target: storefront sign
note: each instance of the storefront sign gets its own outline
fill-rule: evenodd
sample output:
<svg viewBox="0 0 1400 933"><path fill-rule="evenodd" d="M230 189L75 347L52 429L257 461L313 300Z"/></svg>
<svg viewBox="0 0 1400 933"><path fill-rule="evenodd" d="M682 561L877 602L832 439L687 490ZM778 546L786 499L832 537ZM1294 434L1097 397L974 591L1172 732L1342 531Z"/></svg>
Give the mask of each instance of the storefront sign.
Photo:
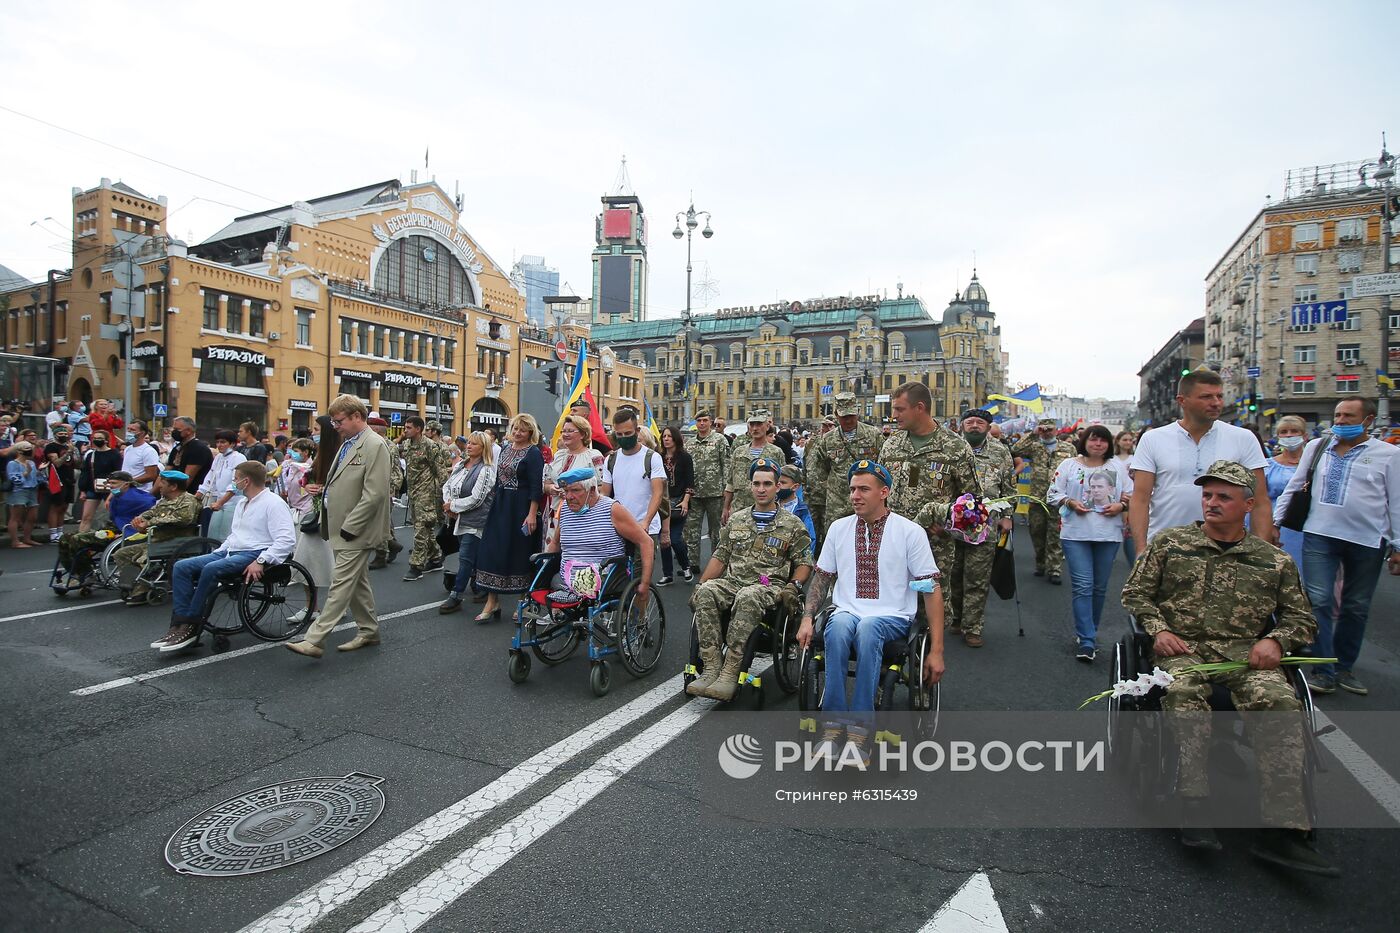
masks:
<svg viewBox="0 0 1400 933"><path fill-rule="evenodd" d="M312 401L295 399L289 399L289 408L293 410L317 411L317 402Z"/></svg>
<svg viewBox="0 0 1400 933"><path fill-rule="evenodd" d="M421 387L425 384L422 377L411 373L392 371L384 371L380 377L380 381L384 384L395 384Z"/></svg>
<svg viewBox="0 0 1400 933"><path fill-rule="evenodd" d="M376 378L372 373L350 369L336 368L335 373L336 377L355 379L368 381L372 381Z"/></svg>
<svg viewBox="0 0 1400 933"><path fill-rule="evenodd" d="M259 352L236 347L222 346L215 346L204 349L204 356L207 360L227 362L264 367L269 365L266 354Z"/></svg>
<svg viewBox="0 0 1400 933"><path fill-rule="evenodd" d="M160 358L162 348L157 344L148 342L136 346L132 348L130 355L132 359Z"/></svg>
<svg viewBox="0 0 1400 933"><path fill-rule="evenodd" d="M429 230L448 243L466 268L476 275L483 271L483 266L465 234L451 222L422 212L407 212L390 218L386 222L387 232L376 223L372 228L374 234L382 243L388 243L400 233L412 233L422 230Z"/></svg>

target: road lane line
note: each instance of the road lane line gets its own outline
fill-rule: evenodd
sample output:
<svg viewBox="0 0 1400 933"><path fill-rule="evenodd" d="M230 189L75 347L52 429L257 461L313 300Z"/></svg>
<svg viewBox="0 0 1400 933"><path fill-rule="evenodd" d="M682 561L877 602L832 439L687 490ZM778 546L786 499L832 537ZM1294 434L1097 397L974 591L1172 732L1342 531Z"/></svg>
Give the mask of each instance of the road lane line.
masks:
<svg viewBox="0 0 1400 933"><path fill-rule="evenodd" d="M715 705L716 701L699 699L690 701L616 749L602 756L596 763L435 870L352 929L350 933L410 933L428 921L588 803L630 771L696 723Z"/></svg>
<svg viewBox="0 0 1400 933"><path fill-rule="evenodd" d="M920 933L1008 933L1008 929L987 874L980 872L969 878L920 931Z"/></svg>
<svg viewBox="0 0 1400 933"><path fill-rule="evenodd" d="M11 616L0 618L0 623L23 620L56 614L72 612L112 605L123 604L121 599L90 603L86 603L48 610Z"/></svg>
<svg viewBox="0 0 1400 933"><path fill-rule="evenodd" d="M1335 731L1318 737L1317 741L1325 746L1393 819L1400 821L1400 784L1354 740L1338 727ZM1333 723L1319 710L1316 717L1319 728Z"/></svg>
<svg viewBox="0 0 1400 933"><path fill-rule="evenodd" d="M118 688L145 682L158 678L282 646L285 642L260 642L250 646L178 664L69 691L74 696L88 696ZM438 607L441 603L435 602L384 614L378 618L382 622L414 614ZM341 631L356 627L355 622L346 622L336 626L332 631Z"/></svg>
<svg viewBox="0 0 1400 933"><path fill-rule="evenodd" d="M683 676L677 675L526 760L496 780L415 825L242 929L241 933L298 933L311 927L370 887L406 866L434 846L536 784L572 758L678 695Z"/></svg>

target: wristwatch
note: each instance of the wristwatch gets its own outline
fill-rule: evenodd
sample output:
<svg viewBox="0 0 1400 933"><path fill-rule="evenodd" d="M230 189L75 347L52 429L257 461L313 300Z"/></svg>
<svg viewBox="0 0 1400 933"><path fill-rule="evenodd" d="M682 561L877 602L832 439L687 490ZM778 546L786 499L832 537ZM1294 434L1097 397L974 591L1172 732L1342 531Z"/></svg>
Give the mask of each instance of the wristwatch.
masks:
<svg viewBox="0 0 1400 933"><path fill-rule="evenodd" d="M267 566L269 562L267 560L264 556L260 556L256 559L256 563L261 564L259 565Z"/></svg>

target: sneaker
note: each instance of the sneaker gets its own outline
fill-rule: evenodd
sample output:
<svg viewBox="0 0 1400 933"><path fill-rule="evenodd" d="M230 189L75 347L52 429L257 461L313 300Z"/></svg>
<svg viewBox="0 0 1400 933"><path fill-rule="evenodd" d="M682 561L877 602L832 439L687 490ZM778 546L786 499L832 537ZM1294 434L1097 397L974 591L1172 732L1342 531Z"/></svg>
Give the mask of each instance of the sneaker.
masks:
<svg viewBox="0 0 1400 933"><path fill-rule="evenodd" d="M681 572L682 578L688 583L693 582L694 578L693 572L688 568L684 568Z"/></svg>
<svg viewBox="0 0 1400 933"><path fill-rule="evenodd" d="M411 582L419 580L423 577L423 571L417 566L410 564L407 572L402 578L403 581Z"/></svg>
<svg viewBox="0 0 1400 933"><path fill-rule="evenodd" d="M847 747L853 747L858 757L862 768L868 768L870 764L872 753L868 735L865 731L851 726L847 731Z"/></svg>
<svg viewBox="0 0 1400 933"><path fill-rule="evenodd" d="M1091 647L1080 647L1075 656L1077 660L1087 663L1091 663L1095 660L1096 654L1096 650Z"/></svg>
<svg viewBox="0 0 1400 933"><path fill-rule="evenodd" d="M161 653L168 653L180 650L196 642L198 637L198 628L193 625L186 624L173 627L160 642L157 647Z"/></svg>
<svg viewBox="0 0 1400 933"><path fill-rule="evenodd" d="M63 533L60 528L55 528L50 530L50 542L55 543L59 542Z"/></svg>
<svg viewBox="0 0 1400 933"><path fill-rule="evenodd" d="M657 580L654 585L658 587L662 587L671 585L673 581L673 577L669 576L663 576Z"/></svg>
<svg viewBox="0 0 1400 933"><path fill-rule="evenodd" d="M1337 685L1337 679L1334 675L1323 672L1310 672L1305 675L1305 681L1310 692L1316 695L1329 695L1334 693Z"/></svg>
<svg viewBox="0 0 1400 933"><path fill-rule="evenodd" d="M443 559L440 558L430 562L422 568L422 573L428 573L440 571L444 570L444 564Z"/></svg>
<svg viewBox="0 0 1400 933"><path fill-rule="evenodd" d="M844 738L844 726L825 726L820 742L816 745L814 753L817 759L822 760L829 766L836 761L839 755Z"/></svg>
<svg viewBox="0 0 1400 933"><path fill-rule="evenodd" d="M75 574L70 574L65 581L66 588L73 589L81 586L81 579ZM1364 689L1360 692L1365 693Z"/></svg>
<svg viewBox="0 0 1400 933"><path fill-rule="evenodd" d="M1260 859L1289 869L1333 878L1340 877L1341 871L1317 852L1305 831L1296 829L1282 829L1273 828L1260 830L1250 850L1250 854Z"/></svg>
<svg viewBox="0 0 1400 933"><path fill-rule="evenodd" d="M450 614L460 611L462 604L462 599L454 594L450 594L446 600L437 607L440 614Z"/></svg>
<svg viewBox="0 0 1400 933"><path fill-rule="evenodd" d="M1351 671L1341 671L1336 675L1335 682L1337 686L1351 693L1362 696L1368 695L1368 689Z"/></svg>

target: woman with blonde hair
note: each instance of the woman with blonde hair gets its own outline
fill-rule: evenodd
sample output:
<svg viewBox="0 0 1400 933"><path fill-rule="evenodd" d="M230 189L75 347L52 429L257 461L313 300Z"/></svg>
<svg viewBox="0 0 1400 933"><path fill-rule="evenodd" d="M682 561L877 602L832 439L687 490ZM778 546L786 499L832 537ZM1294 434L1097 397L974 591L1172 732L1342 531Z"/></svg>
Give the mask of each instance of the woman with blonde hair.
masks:
<svg viewBox="0 0 1400 933"><path fill-rule="evenodd" d="M591 446L591 427L585 418L575 415L565 417L560 431L559 448L555 453L553 461L545 468L543 488L548 497L545 520L546 526L542 540L547 547L557 526L557 515L559 507L563 500L563 490L559 483L559 477L571 470L590 465L600 479L605 455Z"/></svg>
<svg viewBox="0 0 1400 933"><path fill-rule="evenodd" d="M1307 440L1307 424L1300 416L1286 415L1278 420L1275 426L1275 433L1278 449L1276 454L1266 462L1264 469L1266 483L1271 502L1276 502L1298 469L1302 452ZM1276 523L1280 536L1280 547L1293 558L1301 575L1303 566L1302 555L1303 532L1285 528Z"/></svg>
<svg viewBox="0 0 1400 933"><path fill-rule="evenodd" d="M480 546L495 494L496 476L492 444L489 435L484 432L474 432L466 438L464 456L458 461L443 487L444 511L452 525L452 533L459 538L458 564L454 582L445 601L438 608L439 614L450 614L460 609L465 592L475 573Z"/></svg>
<svg viewBox="0 0 1400 933"><path fill-rule="evenodd" d="M539 505L542 494L544 462L538 446L541 431L532 415L522 413L511 419L507 428L507 441L502 447L496 466L496 490L483 533L476 570L476 584L488 594L485 608L474 620L481 623L500 618L499 593L520 593L529 585L533 572L529 556L541 550Z"/></svg>

